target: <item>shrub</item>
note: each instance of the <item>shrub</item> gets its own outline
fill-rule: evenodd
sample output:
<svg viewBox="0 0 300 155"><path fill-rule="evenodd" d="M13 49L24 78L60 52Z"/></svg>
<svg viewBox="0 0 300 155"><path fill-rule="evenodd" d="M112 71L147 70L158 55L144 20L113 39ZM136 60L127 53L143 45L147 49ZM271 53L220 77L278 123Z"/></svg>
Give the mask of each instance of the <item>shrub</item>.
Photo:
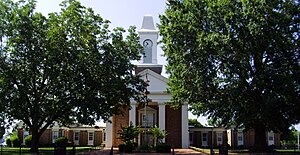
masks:
<svg viewBox="0 0 300 155"><path fill-rule="evenodd" d="M30 147L31 145L32 139L32 135L28 135L24 140L25 140L25 145L26 147Z"/></svg>
<svg viewBox="0 0 300 155"><path fill-rule="evenodd" d="M142 153L146 152L150 152L152 150L151 146L146 144L143 144L139 146L138 149L139 152L144 152Z"/></svg>
<svg viewBox="0 0 300 155"><path fill-rule="evenodd" d="M168 133L164 130L162 130L156 126L152 128L151 127L150 132L158 143L158 144L162 144L163 143L163 139L165 138Z"/></svg>
<svg viewBox="0 0 300 155"><path fill-rule="evenodd" d="M127 153L131 153L132 152L134 147L132 143L126 143L125 145L124 152Z"/></svg>
<svg viewBox="0 0 300 155"><path fill-rule="evenodd" d="M121 131L120 129L118 133L120 137L118 138L121 139L125 144L130 143L132 144L134 139L137 138L140 132L139 128L135 126L132 125L132 123L127 127L121 127Z"/></svg>
<svg viewBox="0 0 300 155"><path fill-rule="evenodd" d="M6 140L6 144L8 147L12 147L12 144L10 138L7 138Z"/></svg>
<svg viewBox="0 0 300 155"><path fill-rule="evenodd" d="M58 137L55 141L55 143L59 145L63 144L67 144L68 140L66 137Z"/></svg>
<svg viewBox="0 0 300 155"><path fill-rule="evenodd" d="M13 147L20 147L21 143L19 138L17 137L19 136L11 136L10 139Z"/></svg>
<svg viewBox="0 0 300 155"><path fill-rule="evenodd" d="M161 153L171 153L171 145L165 144L159 144L157 145L156 146L156 152Z"/></svg>

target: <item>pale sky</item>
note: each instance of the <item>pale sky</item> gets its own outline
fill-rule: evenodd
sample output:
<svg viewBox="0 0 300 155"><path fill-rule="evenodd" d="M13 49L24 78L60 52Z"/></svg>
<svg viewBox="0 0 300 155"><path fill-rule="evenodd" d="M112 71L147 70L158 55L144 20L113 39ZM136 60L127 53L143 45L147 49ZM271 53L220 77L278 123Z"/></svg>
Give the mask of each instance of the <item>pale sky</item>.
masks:
<svg viewBox="0 0 300 155"><path fill-rule="evenodd" d="M79 0L84 6L93 8L96 14L100 14L102 18L110 20L111 22L110 26L113 28L116 27L122 27L128 29L129 26L134 25L136 26L138 31L141 28L143 16L147 14L152 15L154 19L154 23L159 23L159 15L164 13L166 6L166 0ZM61 0L37 0L36 11L42 13L46 15L51 12L59 12L60 10L59 4L63 1ZM158 64L166 65L166 61L164 57L160 56L164 53L159 46L158 48ZM198 118L198 119L203 125L207 124L206 118ZM189 118L195 118L197 117L189 113ZM167 76L165 73L165 69L163 69L162 75ZM297 125L296 128L300 132L300 125Z"/></svg>

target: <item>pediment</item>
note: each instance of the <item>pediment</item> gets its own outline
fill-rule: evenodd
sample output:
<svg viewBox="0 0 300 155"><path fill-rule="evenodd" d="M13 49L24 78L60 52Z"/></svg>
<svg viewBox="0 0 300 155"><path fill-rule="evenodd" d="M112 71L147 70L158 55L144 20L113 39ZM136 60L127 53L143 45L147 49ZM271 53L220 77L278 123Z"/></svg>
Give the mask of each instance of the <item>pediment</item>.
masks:
<svg viewBox="0 0 300 155"><path fill-rule="evenodd" d="M139 73L142 79L146 81L148 79L149 82L147 83L149 84L148 88L147 88L151 95L152 94L156 94L156 93L160 94L164 94L168 91L167 90L169 87L167 83L168 81L168 79L161 75L156 73L153 71L149 69L146 69Z"/></svg>

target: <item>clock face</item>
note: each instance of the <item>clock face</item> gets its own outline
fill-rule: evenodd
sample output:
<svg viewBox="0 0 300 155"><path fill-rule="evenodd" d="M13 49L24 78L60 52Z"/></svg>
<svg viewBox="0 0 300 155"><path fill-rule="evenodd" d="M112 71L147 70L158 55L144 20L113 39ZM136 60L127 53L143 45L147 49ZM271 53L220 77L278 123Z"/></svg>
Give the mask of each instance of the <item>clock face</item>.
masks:
<svg viewBox="0 0 300 155"><path fill-rule="evenodd" d="M147 40L144 40L143 44L144 48L151 48L153 46L153 42L149 39L145 39Z"/></svg>

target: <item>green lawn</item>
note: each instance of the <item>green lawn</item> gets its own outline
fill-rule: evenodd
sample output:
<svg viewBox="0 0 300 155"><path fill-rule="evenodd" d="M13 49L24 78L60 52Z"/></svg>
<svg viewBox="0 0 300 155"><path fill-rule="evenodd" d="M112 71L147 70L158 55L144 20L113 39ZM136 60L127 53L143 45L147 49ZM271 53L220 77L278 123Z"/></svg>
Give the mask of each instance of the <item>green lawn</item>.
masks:
<svg viewBox="0 0 300 155"><path fill-rule="evenodd" d="M1 152L1 149L0 151L0 155L2 154L1 153L3 154L2 155L19 155L20 153L20 148L3 147ZM39 148L39 153L42 155L53 155L54 148L52 147L46 147L44 148ZM85 152L91 150L96 148L94 147L76 147L76 152ZM30 148L21 148L21 155L33 155L29 152ZM73 148L71 147L67 147L67 151L72 151Z"/></svg>
<svg viewBox="0 0 300 155"><path fill-rule="evenodd" d="M269 154L275 155L280 154L285 155L289 155L297 153L298 155L300 152L300 150L288 149L275 149L274 152L273 152ZM248 150L244 149L246 150L228 150L228 154L231 155L248 155L250 154ZM202 152L206 154L210 154L210 149L205 148L201 148L191 147L190 148L195 150L198 151ZM215 153L219 153L219 149L213 149Z"/></svg>

